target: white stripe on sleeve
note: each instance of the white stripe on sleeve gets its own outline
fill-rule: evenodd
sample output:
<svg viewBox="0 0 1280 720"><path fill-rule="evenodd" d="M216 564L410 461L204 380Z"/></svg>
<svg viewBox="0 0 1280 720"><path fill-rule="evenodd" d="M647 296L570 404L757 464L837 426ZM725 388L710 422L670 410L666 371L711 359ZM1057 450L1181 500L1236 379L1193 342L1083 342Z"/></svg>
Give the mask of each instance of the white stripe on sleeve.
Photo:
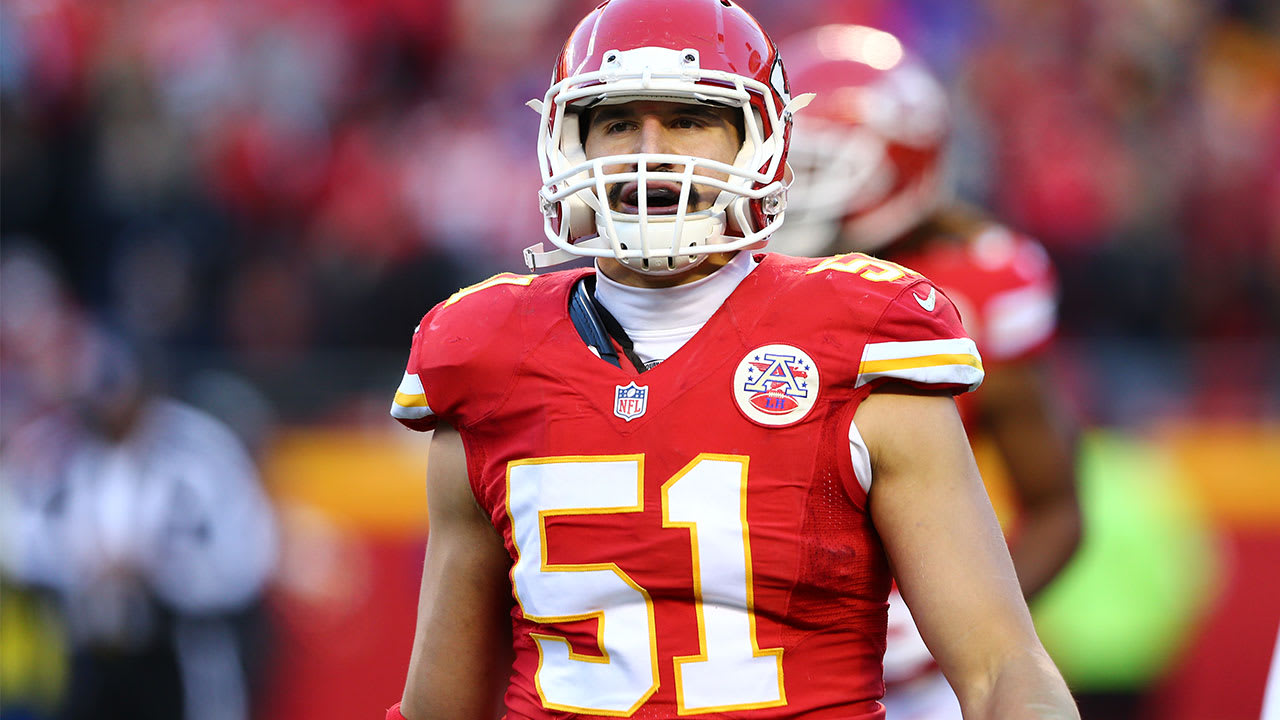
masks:
<svg viewBox="0 0 1280 720"><path fill-rule="evenodd" d="M981 384L984 374L980 355L974 342L969 337L915 341L872 343L866 344L860 365L857 388L882 377L924 384L962 385L973 391Z"/></svg>
<svg viewBox="0 0 1280 720"><path fill-rule="evenodd" d="M435 414L428 405L423 387L419 378L416 374L406 372L396 393L391 408L391 415L397 419L416 420L425 418Z"/></svg>

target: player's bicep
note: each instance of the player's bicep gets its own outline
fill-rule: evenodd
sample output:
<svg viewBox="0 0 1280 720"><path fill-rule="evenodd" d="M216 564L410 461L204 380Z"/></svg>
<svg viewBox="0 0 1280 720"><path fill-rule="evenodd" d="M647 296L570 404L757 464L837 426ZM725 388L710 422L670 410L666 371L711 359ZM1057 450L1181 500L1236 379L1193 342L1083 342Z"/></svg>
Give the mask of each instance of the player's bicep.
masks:
<svg viewBox="0 0 1280 720"><path fill-rule="evenodd" d="M421 588L413 652L401 710L408 720L497 717L509 666L511 597L508 582L510 560L500 536L475 502L467 473L466 457L461 438L454 429L441 424L432 439L427 476L428 514L430 527Z"/></svg>
<svg viewBox="0 0 1280 720"><path fill-rule="evenodd" d="M976 467L953 400L951 396L877 391L861 404L854 418L870 452L874 477L870 492L870 508L900 588L929 647L963 701L969 689L982 687L999 665L1021 651L1038 645L1002 535Z"/></svg>

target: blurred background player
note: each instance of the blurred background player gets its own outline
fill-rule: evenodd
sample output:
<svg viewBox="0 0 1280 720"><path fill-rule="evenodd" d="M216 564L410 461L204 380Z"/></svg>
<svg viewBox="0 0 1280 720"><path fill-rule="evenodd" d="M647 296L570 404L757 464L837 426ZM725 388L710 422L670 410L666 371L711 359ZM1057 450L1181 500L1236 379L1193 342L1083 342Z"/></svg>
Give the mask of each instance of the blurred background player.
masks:
<svg viewBox="0 0 1280 720"><path fill-rule="evenodd" d="M72 324L50 363L64 371L57 381L66 400L13 431L0 464L0 566L11 582L53 598L70 650L67 688L54 717L67 720L247 720L251 715L250 670L262 657L256 607L276 558L276 525L251 456L231 429L213 416L155 392L157 377L147 371L134 346L90 322Z"/></svg>
<svg viewBox="0 0 1280 720"><path fill-rule="evenodd" d="M980 391L958 398L966 427L975 440L985 436L999 461L1016 510L1008 529L1012 554L1024 594L1030 598L1063 568L1079 543L1081 521L1075 488L1075 430L1059 408L1042 352L1055 334L1057 282L1045 250L1034 240L1010 230L977 209L952 200L945 164L950 129L947 96L938 81L892 34L861 25L827 25L794 36L780 45L796 92L816 92L817 98L797 119L790 158L796 177L789 194L786 224L770 248L800 255L864 252L908 266L935 281L959 309L967 329L981 351L988 374ZM890 626L885 661L886 699L890 720L960 718L960 708L916 630L906 606L896 592L890 597Z"/></svg>

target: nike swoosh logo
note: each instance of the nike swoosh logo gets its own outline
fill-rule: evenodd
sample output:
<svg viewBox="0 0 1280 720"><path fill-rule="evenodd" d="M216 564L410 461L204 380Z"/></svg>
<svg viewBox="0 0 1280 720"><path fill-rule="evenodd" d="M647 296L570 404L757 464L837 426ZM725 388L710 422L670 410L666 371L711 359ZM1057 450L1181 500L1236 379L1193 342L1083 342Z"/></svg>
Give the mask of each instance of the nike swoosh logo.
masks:
<svg viewBox="0 0 1280 720"><path fill-rule="evenodd" d="M931 312L934 310L936 303L936 288L931 287L927 298L922 298L913 292L913 296L919 305L927 312Z"/></svg>

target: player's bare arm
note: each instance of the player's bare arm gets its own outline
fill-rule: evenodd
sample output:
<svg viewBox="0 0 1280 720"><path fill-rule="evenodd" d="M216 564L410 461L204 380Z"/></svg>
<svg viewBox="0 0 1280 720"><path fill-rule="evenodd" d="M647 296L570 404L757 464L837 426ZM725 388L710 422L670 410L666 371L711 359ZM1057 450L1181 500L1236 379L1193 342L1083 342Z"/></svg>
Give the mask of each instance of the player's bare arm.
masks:
<svg viewBox="0 0 1280 720"><path fill-rule="evenodd" d="M1053 720L1079 717L1067 687L1037 638L1000 529L977 470L958 412L950 396L913 393L904 387L872 394L858 409L854 420L870 451L874 478L870 493L871 512L903 594L928 645L957 694L966 718L998 720Z"/></svg>
<svg viewBox="0 0 1280 720"><path fill-rule="evenodd" d="M1042 361L1024 361L1001 365L998 371L989 374L979 395L980 415L1005 464L1018 505L1018 516L1009 545L1024 596L1029 598L1044 587L1066 564L1080 543L1081 519L1075 484L1075 430L1060 408Z"/></svg>
<svg viewBox="0 0 1280 720"><path fill-rule="evenodd" d="M509 611L512 602L508 583L509 557L498 534L474 500L467 473L466 455L457 430L441 423L432 437L427 477L429 532L411 663L400 709L406 720L473 720L500 716L501 696L506 682L511 644Z"/></svg>

